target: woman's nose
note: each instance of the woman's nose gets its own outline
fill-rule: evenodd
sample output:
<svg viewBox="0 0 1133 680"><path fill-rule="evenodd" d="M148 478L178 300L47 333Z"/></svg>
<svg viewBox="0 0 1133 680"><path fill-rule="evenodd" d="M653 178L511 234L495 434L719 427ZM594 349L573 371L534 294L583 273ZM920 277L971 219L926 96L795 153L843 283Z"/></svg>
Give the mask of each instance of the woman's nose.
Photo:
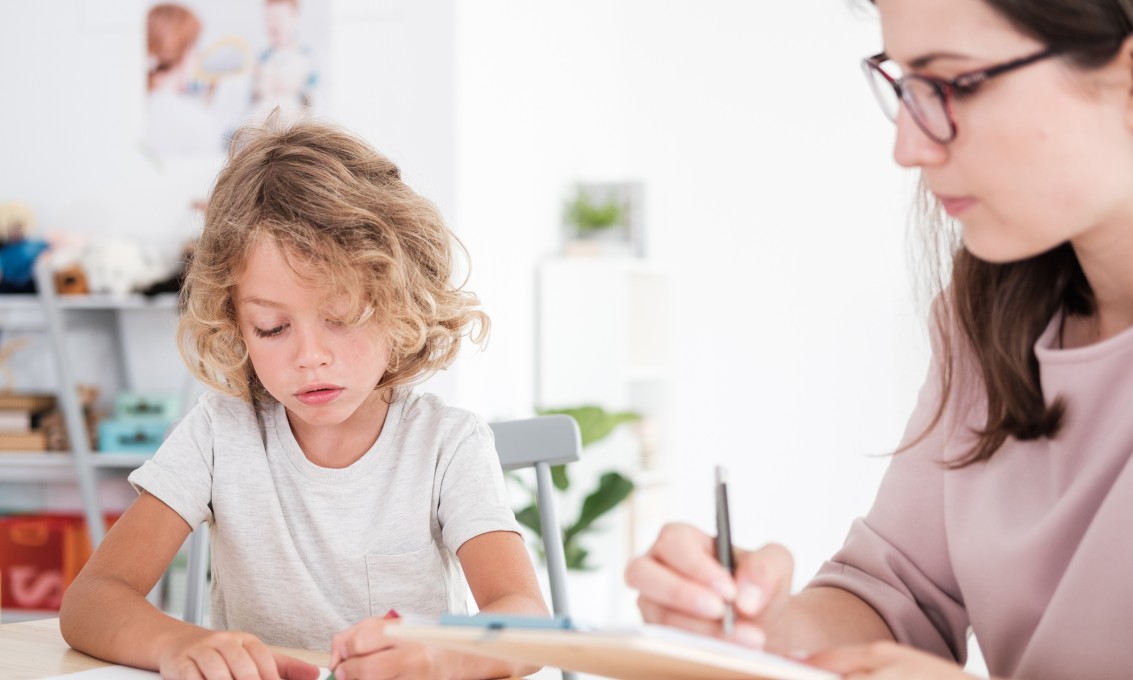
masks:
<svg viewBox="0 0 1133 680"><path fill-rule="evenodd" d="M893 154L895 160L901 167L912 168L940 165L948 159L948 151L947 147L928 136L914 120L906 105L902 104L899 108L896 120L896 135Z"/></svg>

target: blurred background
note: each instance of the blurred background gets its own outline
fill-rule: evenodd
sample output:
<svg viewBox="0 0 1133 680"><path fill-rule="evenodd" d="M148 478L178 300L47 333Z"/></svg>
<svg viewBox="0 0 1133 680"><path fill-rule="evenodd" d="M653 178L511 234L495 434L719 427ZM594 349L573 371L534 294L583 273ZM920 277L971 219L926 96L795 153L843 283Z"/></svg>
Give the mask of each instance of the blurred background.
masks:
<svg viewBox="0 0 1133 680"><path fill-rule="evenodd" d="M873 101L858 62L881 48L873 12L847 0L755 2L748 0L303 0L295 5L305 59L302 81L315 113L359 133L399 164L408 183L438 205L471 254L469 284L493 319L491 343L423 386L491 420L526 417L538 410L592 406L635 416L586 449L559 507L568 520L605 471L621 472L637 489L585 533L590 571L577 571L570 589L576 615L596 621L635 621L632 596L620 584L626 559L646 549L663 521L687 521L713 532L713 466L730 470L733 530L739 546L779 541L795 552L800 587L839 545L851 520L867 510L927 367L928 345L906 255L906 222L916 179L891 161L892 128ZM34 211L34 234L60 241L126 241L169 259L200 229L200 208L223 159L219 146L184 154L166 151L149 135L153 94L147 90L146 3L138 0L0 0L0 202L18 202ZM99 386L103 401L127 384L135 392L183 391L187 380L173 343L174 310L120 314L117 335L81 325L67 338L79 380ZM202 17L197 56L213 66L212 90L194 95L230 112L221 127L244 115L230 103L252 91L257 66L268 61L263 0L182 1ZM5 476L0 452L0 507L16 510L72 511L81 504L72 483L30 484ZM50 391L58 380L47 342L16 330L1 331L0 340L31 339L8 360L12 388ZM100 482L108 511L132 498L122 474ZM243 43L222 41L226 31L243 31Z"/></svg>

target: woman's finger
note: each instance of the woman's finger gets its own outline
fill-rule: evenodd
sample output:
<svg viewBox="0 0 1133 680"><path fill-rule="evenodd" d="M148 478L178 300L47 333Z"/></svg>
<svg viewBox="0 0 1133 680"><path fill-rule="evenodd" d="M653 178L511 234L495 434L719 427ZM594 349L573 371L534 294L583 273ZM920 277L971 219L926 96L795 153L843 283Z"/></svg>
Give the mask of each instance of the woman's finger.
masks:
<svg viewBox="0 0 1133 680"><path fill-rule="evenodd" d="M629 585L639 591L643 600L652 602L666 609L675 610L687 615L711 621L717 621L723 617L725 609L724 600L718 593L695 581L691 580L662 563L646 558L638 558L627 568L626 580ZM646 621L653 622L650 618L646 617Z"/></svg>

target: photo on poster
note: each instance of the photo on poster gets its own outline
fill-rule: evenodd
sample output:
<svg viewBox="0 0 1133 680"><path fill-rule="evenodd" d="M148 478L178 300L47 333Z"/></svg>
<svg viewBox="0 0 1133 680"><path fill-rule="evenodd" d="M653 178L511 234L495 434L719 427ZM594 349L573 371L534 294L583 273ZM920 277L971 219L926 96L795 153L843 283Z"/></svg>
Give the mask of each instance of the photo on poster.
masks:
<svg viewBox="0 0 1133 680"><path fill-rule="evenodd" d="M307 0L181 0L177 2L155 2L147 4L144 24L146 52L146 104L144 141L149 150L161 157L221 155L233 131L242 123L261 118L278 106L287 113L319 109L320 76L325 70L329 39L329 17L326 3Z"/></svg>

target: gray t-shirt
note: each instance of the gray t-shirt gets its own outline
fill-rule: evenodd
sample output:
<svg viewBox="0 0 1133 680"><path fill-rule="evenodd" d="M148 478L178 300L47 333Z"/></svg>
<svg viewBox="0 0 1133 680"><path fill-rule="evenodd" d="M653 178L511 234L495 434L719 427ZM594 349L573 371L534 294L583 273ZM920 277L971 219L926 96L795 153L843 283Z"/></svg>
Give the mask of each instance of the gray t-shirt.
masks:
<svg viewBox="0 0 1133 680"><path fill-rule="evenodd" d="M328 651L332 635L370 616L382 616L389 610L426 614L466 611L467 589L454 552L468 539L490 531L520 531L507 499L492 432L485 422L470 412L446 406L435 396L408 392L391 405L379 439L358 461L344 469L323 468L309 461L298 446L281 405L274 404L260 411L242 400L209 392L179 424L152 459L130 475L129 482L159 498L194 527L207 520L211 533L212 582L211 599L213 628L252 632L269 644Z"/></svg>

